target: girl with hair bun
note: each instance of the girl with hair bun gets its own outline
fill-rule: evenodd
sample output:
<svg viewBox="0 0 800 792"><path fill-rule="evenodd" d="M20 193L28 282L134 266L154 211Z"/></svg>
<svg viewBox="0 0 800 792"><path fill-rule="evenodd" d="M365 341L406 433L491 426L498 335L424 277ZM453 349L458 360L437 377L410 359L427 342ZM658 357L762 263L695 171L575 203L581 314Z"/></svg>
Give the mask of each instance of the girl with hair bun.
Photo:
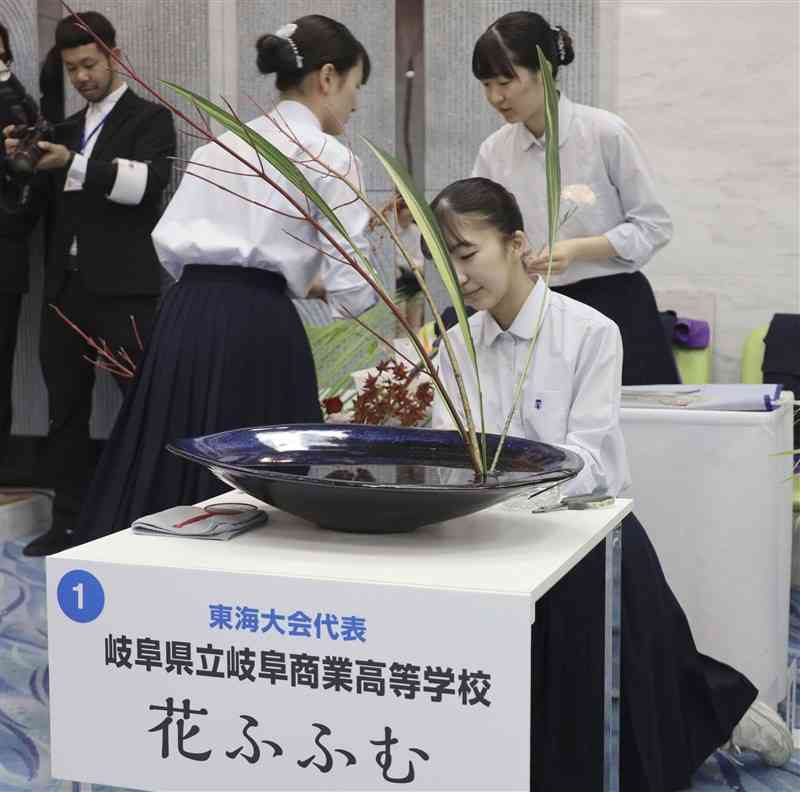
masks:
<svg viewBox="0 0 800 792"><path fill-rule="evenodd" d="M164 450L169 442L182 437L205 435L239 427L322 420L315 370L308 340L291 298L324 297L336 318L362 313L375 303L377 296L356 272L337 259L337 253L311 223L298 218L292 205L266 182L243 172L244 166L214 142L195 150L184 178L151 236L162 265L177 281L164 298L153 334L105 451L84 508L76 544L128 527L135 518L180 504L192 504L223 492L227 487L200 466L188 464ZM359 167L352 152L337 139L358 104L358 91L370 74L370 59L364 47L342 23L320 15L308 15L257 39L257 66L263 74L275 74L280 100L269 116L257 116L247 125L298 163L306 178L337 214L355 244L366 256L370 250L365 236L369 215L350 185L360 185ZM263 165L272 179L305 206L301 193L232 132L225 132L220 141L256 166ZM332 169L347 176L348 183L327 175L305 152L316 154ZM337 238L329 220L317 212L316 220Z"/></svg>
<svg viewBox="0 0 800 792"><path fill-rule="evenodd" d="M559 108L559 136L562 185L588 185L594 193L594 203L583 207L566 222L554 247L550 285L556 290L595 308L618 324L624 345L623 385L664 384L680 382L671 347L663 331L652 289L641 269L672 237L672 221L658 198L652 174L634 133L620 117L606 111L572 102L560 91ZM567 30L552 26L539 14L520 10L497 19L478 39L472 55L472 73L482 84L487 101L507 123L482 143L471 175L492 178L518 196L530 238L539 245L547 241L547 220L544 136L545 124L544 92L536 46L540 47L551 65L554 76L574 59L573 45ZM548 250L536 248L526 263L529 272L543 274L548 267Z"/></svg>
<svg viewBox="0 0 800 792"><path fill-rule="evenodd" d="M476 311L469 320L482 387L487 432L501 433L532 337L539 327L534 363L523 387L522 399L510 425L510 434L567 448L584 459L584 469L564 487L564 495L603 493L624 498L631 482L619 420L622 347L618 326L595 309L549 289L540 275L528 276L524 263L531 250L517 198L502 186L485 178L468 178L449 185L432 201L432 208L442 229L466 304ZM740 672L697 651L687 620L664 575L646 531L633 513L622 522L621 568L620 792L674 792L690 787L692 773L723 743L758 752L766 763L780 766L792 756L792 736L777 714L756 698L757 690ZM537 602L532 634L532 704L531 787L537 792L603 792L603 741L605 548L602 543ZM448 331L474 415L478 412L480 390L460 327ZM434 429L453 429L452 419L437 396L431 417ZM456 387L449 356L439 355L440 376L446 388Z"/></svg>

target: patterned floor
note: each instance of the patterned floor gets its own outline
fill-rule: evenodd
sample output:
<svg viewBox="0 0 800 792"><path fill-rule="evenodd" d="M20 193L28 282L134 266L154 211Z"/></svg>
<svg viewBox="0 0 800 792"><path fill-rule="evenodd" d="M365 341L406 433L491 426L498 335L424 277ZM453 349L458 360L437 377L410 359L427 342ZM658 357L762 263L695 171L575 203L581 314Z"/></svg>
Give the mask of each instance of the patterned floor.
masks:
<svg viewBox="0 0 800 792"><path fill-rule="evenodd" d="M21 555L23 540L0 542L0 790L35 792L109 792L118 788L51 779L49 769L48 676L45 613L45 576L43 559L29 559ZM746 755L739 765L723 753L716 752L696 774L691 790L698 792L762 792L769 789L778 792L800 791L800 752L785 768L775 769L764 767L755 756ZM792 597L790 653L800 654L800 590L795 590Z"/></svg>

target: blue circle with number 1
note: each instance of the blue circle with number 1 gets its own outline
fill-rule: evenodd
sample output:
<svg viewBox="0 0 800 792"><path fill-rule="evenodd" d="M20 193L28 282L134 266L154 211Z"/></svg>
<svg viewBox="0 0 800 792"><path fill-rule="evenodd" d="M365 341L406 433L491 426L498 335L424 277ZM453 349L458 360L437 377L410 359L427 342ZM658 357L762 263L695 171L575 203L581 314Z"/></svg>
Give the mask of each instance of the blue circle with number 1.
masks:
<svg viewBox="0 0 800 792"><path fill-rule="evenodd" d="M71 620L82 623L91 622L99 616L104 607L105 597L103 588L99 580L92 574L84 570L72 570L64 575L58 584L57 595L58 601L62 611Z"/></svg>

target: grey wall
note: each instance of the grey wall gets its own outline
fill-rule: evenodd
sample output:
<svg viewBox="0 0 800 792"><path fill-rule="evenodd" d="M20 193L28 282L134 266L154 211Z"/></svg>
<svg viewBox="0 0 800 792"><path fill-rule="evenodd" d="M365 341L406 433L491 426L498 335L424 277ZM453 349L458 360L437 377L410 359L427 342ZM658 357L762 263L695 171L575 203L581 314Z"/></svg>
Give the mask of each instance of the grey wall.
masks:
<svg viewBox="0 0 800 792"><path fill-rule="evenodd" d="M662 308L681 308L674 298L713 300L714 313L703 317L712 321L713 378L718 382L739 382L742 348L750 333L777 312L800 313L800 142L797 135L800 112L800 62L798 45L800 3L777 0L710 0L692 5L689 25L685 6L666 0L627 0L615 3L620 47L613 50L618 65L613 92L618 100L615 109L632 126L654 168L662 198L676 226L673 241L644 268Z"/></svg>
<svg viewBox="0 0 800 792"><path fill-rule="evenodd" d="M16 75L33 95L38 96L34 91L38 75L38 53L37 6L29 0L0 0L0 21L9 31L14 60L13 69Z"/></svg>

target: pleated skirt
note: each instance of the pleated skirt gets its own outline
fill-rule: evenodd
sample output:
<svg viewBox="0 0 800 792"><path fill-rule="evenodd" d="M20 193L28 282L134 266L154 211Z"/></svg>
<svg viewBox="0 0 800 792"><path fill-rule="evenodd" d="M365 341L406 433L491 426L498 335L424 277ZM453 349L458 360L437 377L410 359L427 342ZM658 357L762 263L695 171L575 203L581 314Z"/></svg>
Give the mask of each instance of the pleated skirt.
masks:
<svg viewBox="0 0 800 792"><path fill-rule="evenodd" d="M620 329L624 351L622 379L624 385L679 384L680 378L672 349L664 331L653 292L648 280L640 271L587 279L565 286L553 287L553 290L592 307L614 321Z"/></svg>
<svg viewBox="0 0 800 792"><path fill-rule="evenodd" d="M668 585L655 552L644 529L634 515L628 515L622 526L621 594L620 785L622 792L672 792L689 787L692 773L726 740L756 697L757 691L740 672L697 651L685 614ZM537 603L532 636L532 788L537 792L603 792L604 617L605 547L603 542Z"/></svg>
<svg viewBox="0 0 800 792"><path fill-rule="evenodd" d="M177 458L164 449L173 440L242 427L294 422L317 422L322 419L313 360L307 336L281 276L261 270L231 266L190 265L163 299L154 330L101 459L80 518L77 540L90 540L128 527L135 518L180 504L190 504L219 494L229 488L199 465Z"/></svg>

